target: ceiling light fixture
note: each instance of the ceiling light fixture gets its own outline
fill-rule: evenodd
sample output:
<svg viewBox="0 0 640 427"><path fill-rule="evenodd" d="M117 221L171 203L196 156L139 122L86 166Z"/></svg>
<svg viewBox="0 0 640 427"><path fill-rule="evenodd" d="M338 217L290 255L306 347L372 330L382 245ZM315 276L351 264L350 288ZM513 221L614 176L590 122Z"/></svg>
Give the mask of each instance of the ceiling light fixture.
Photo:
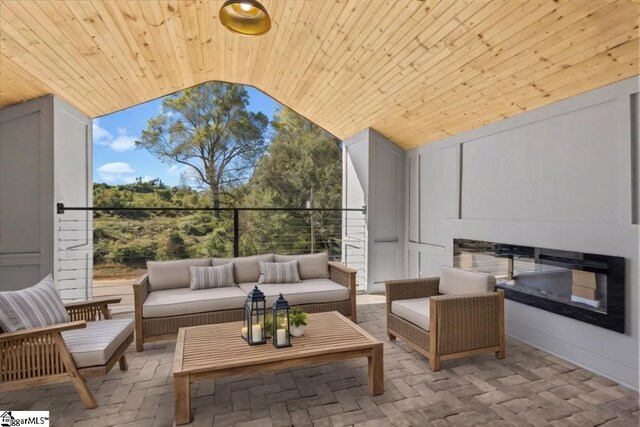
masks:
<svg viewBox="0 0 640 427"><path fill-rule="evenodd" d="M270 30L271 26L271 19L265 7L258 0L227 0L220 9L219 16L221 22L226 28L235 33L254 36L264 34Z"/></svg>

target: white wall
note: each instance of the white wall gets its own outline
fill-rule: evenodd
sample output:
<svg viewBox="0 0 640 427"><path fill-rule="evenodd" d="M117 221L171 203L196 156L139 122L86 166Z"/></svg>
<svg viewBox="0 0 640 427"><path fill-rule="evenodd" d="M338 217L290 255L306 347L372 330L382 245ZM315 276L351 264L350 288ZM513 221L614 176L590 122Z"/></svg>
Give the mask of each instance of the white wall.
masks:
<svg viewBox="0 0 640 427"><path fill-rule="evenodd" d="M506 302L506 327L509 334L632 387L638 388L638 283L639 279L638 174L638 95L640 79L636 77L590 92L407 152L406 168L407 192L406 270L409 276L436 276L442 264L452 265L453 238L464 238L619 256L627 258L626 309L626 334L621 334L511 301Z"/></svg>
<svg viewBox="0 0 640 427"><path fill-rule="evenodd" d="M366 289L370 292L384 291L384 280L404 276L404 160L405 152L372 129L367 129L343 141L344 152L343 193L343 208L361 208L364 203L367 209L366 220L367 224L366 249Z"/></svg>
<svg viewBox="0 0 640 427"><path fill-rule="evenodd" d="M361 133L349 139L349 147L343 144L343 164L342 207L346 209L362 209L366 204L366 195L368 191L368 168L369 158L367 144L366 131ZM365 215L356 211L348 211L343 213L342 256L342 260L346 265L358 270L356 281L359 287L366 288L368 281L368 229Z"/></svg>
<svg viewBox="0 0 640 427"><path fill-rule="evenodd" d="M57 202L78 206L89 206L92 199L91 150L91 120L57 97L46 96L0 110L0 290L12 290L24 288L36 283L47 274L52 273L64 299L75 299L90 296L90 282L89 278L92 256L91 214L78 212L57 216L55 206ZM83 253L63 249L83 244ZM66 260L79 257L84 259L80 262ZM59 229L83 230L67 232ZM75 222L63 222L59 220L72 220Z"/></svg>
<svg viewBox="0 0 640 427"><path fill-rule="evenodd" d="M54 97L54 200L67 206L88 207L93 205L92 146L92 127L90 119L59 98ZM56 245L55 271L56 283L64 299L89 299L92 295L93 241L93 213L85 211L67 211L62 215L56 215L56 224L54 238Z"/></svg>
<svg viewBox="0 0 640 427"><path fill-rule="evenodd" d="M44 276L53 272L54 257L53 230L54 200L50 185L53 181L53 102L51 97L45 97L0 110L0 290L17 290L36 283Z"/></svg>

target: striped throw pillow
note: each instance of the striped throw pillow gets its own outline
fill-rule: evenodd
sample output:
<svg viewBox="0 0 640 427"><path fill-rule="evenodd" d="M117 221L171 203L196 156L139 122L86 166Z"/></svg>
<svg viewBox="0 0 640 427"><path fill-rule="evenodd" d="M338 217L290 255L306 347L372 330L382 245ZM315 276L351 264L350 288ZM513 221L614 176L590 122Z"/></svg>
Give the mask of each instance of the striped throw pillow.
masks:
<svg viewBox="0 0 640 427"><path fill-rule="evenodd" d="M197 267L191 266L189 267L190 275L190 290L196 290L236 286L233 274L233 263L212 267Z"/></svg>
<svg viewBox="0 0 640 427"><path fill-rule="evenodd" d="M269 284L294 283L301 282L298 270L298 263L297 259L292 261L284 262L277 262L273 263L260 261L259 264L260 273L259 283Z"/></svg>
<svg viewBox="0 0 640 427"><path fill-rule="evenodd" d="M33 328L62 323L69 322L69 316L55 287L51 273L37 284L29 288L17 291L10 291L0 292L0 326L4 332L14 332L20 330Z"/></svg>

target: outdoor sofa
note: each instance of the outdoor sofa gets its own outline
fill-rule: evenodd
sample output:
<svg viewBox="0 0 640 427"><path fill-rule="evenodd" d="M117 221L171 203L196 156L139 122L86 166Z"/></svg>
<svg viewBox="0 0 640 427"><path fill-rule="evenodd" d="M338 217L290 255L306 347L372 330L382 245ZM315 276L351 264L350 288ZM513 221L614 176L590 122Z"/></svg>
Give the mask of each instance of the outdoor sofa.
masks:
<svg viewBox="0 0 640 427"><path fill-rule="evenodd" d="M338 262L330 262L326 253L300 255L280 255L268 254L234 258L210 258L147 262L147 273L137 279L133 286L134 292L136 350L143 351L145 342L176 338L179 328L200 325L243 320L243 308L247 294L257 285L266 296L268 309L281 292L291 305L310 313L336 311L356 322L355 279L356 271ZM222 266L233 263L234 286L206 289L190 290L190 267ZM260 275L259 262L284 262L296 260L301 281L297 283L258 284Z"/></svg>
<svg viewBox="0 0 640 427"><path fill-rule="evenodd" d="M430 369L434 371L440 370L440 361L470 356L483 353L494 353L499 360L505 358L504 303L504 291L495 289L496 277L486 274L468 271L442 266L440 277L385 281L386 291L387 333L390 340L401 339L417 351L428 358Z"/></svg>

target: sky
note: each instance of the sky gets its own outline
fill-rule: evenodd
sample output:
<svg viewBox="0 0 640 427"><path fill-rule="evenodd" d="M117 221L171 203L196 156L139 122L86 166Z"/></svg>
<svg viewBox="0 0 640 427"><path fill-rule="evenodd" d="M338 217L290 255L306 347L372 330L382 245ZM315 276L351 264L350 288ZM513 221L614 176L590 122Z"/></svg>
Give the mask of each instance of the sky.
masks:
<svg viewBox="0 0 640 427"><path fill-rule="evenodd" d="M162 110L162 97L127 109L97 118L93 120L93 178L95 183L106 183L112 185L131 183L138 177L142 177L144 181L160 178L166 185L173 186L179 184L184 167L177 164L164 163L144 149L136 149L135 140L139 139L143 130L146 129L148 120L156 117ZM271 119L274 113L280 104L267 95L252 87L246 87L249 97L248 111L261 112Z"/></svg>

